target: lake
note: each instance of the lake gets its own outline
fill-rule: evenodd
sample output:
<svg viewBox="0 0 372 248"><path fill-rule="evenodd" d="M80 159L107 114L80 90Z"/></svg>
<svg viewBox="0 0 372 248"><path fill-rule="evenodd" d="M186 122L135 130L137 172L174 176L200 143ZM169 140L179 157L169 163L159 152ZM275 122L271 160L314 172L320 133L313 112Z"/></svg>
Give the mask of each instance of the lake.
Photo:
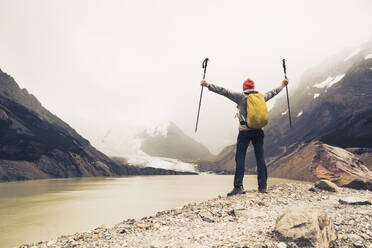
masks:
<svg viewBox="0 0 372 248"><path fill-rule="evenodd" d="M222 175L204 174L206 175L138 176L115 178L79 178L40 180L21 182L0 183L0 247L5 248L27 243L56 238L61 235L91 230L103 224L115 224L129 218L138 218L155 214L156 212L181 206L191 202L199 202L225 194L232 189L233 175ZM246 175L244 179L244 185L246 189L257 189L256 175ZM273 185L286 182L299 182L291 180L274 178L269 178L268 185Z"/></svg>

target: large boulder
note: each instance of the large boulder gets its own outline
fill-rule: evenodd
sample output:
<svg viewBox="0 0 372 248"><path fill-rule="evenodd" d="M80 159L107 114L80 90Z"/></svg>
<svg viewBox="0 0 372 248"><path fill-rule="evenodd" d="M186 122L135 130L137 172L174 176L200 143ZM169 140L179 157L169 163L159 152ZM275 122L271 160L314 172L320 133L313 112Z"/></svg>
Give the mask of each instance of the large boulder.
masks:
<svg viewBox="0 0 372 248"><path fill-rule="evenodd" d="M309 247L328 248L332 241L336 240L336 234L334 224L323 209L318 207L300 208L296 207L288 210L283 214L277 218L274 231L279 240L288 243L295 247Z"/></svg>
<svg viewBox="0 0 372 248"><path fill-rule="evenodd" d="M348 187L356 189L367 189L372 190L372 173L360 160L358 156L344 149L324 144L320 144L317 151L317 154L312 163L313 165L313 170L317 177L329 180L333 182L339 186Z"/></svg>
<svg viewBox="0 0 372 248"><path fill-rule="evenodd" d="M323 179L330 181L341 187L347 187L357 189L367 189L372 190L372 173L363 163L356 154L354 154L342 148L328 145L318 141L316 141L306 144L304 144L288 156L284 156L268 166L269 174L273 177L283 177L292 179L316 182Z"/></svg>

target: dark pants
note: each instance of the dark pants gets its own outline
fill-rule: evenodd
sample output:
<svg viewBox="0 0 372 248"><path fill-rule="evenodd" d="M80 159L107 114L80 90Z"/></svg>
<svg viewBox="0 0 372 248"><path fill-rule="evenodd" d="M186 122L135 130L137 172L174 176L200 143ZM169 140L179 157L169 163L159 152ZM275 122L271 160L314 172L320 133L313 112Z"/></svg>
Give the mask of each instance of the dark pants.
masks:
<svg viewBox="0 0 372 248"><path fill-rule="evenodd" d="M267 184L267 170L266 165L264 159L264 150L263 148L264 134L263 130L250 130L248 131L243 131L239 132L237 141L235 161L236 161L236 167L234 181L234 187L238 187L243 185L243 181L245 166L245 161L246 153L248 146L251 140L254 147L255 156L257 164L258 188L262 189L266 188Z"/></svg>

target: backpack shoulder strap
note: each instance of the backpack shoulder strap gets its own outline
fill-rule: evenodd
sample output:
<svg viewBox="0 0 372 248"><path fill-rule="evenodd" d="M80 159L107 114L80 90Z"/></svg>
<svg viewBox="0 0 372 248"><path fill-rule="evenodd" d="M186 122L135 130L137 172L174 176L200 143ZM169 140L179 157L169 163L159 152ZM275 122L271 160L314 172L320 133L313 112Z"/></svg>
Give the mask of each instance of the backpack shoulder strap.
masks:
<svg viewBox="0 0 372 248"><path fill-rule="evenodd" d="M256 94L260 92L257 91L253 91L249 92L244 92L244 94L248 96L250 94Z"/></svg>

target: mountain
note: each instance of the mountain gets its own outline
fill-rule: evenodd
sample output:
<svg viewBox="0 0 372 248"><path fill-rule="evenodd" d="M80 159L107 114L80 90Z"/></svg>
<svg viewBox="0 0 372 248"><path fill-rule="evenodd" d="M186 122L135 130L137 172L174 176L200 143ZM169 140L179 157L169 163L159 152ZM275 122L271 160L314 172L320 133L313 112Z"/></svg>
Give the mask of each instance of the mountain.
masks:
<svg viewBox="0 0 372 248"><path fill-rule="evenodd" d="M116 162L97 150L85 139L78 134L74 129L43 107L36 97L28 93L26 89L21 89L12 77L0 70L0 181L7 181L36 179L93 176L111 176L126 175L149 174L166 174L173 173L168 170L163 170L151 168L140 168Z"/></svg>
<svg viewBox="0 0 372 248"><path fill-rule="evenodd" d="M302 144L318 140L330 145L345 148L372 148L372 40L356 48L346 50L323 61L320 65L305 72L299 82L291 81L289 86L292 121L293 127L289 128L286 97L285 93L281 93L269 114L270 121L265 130L265 157L269 167L279 158L292 153ZM223 161L217 159L213 162L223 165L226 171L234 170L235 165L234 160L235 144L229 148L231 154L219 155ZM248 172L254 172L256 165L252 147L250 146L247 153L246 166ZM365 161L370 161L370 152L364 152ZM206 164L205 160L200 167ZM292 86L297 85L293 91Z"/></svg>
<svg viewBox="0 0 372 248"><path fill-rule="evenodd" d="M141 144L140 149L147 154L153 156L164 157L176 159L187 162L198 160L202 158L207 159L211 158L212 156L208 149L203 145L185 134L175 123L170 122L165 125L157 126L151 129L144 131L137 136L141 139Z"/></svg>
<svg viewBox="0 0 372 248"><path fill-rule="evenodd" d="M200 172L212 172L220 174L233 174L235 171L235 155L236 145L231 145L226 147L217 155L208 160L206 159L202 159L198 161L197 162L197 167Z"/></svg>

